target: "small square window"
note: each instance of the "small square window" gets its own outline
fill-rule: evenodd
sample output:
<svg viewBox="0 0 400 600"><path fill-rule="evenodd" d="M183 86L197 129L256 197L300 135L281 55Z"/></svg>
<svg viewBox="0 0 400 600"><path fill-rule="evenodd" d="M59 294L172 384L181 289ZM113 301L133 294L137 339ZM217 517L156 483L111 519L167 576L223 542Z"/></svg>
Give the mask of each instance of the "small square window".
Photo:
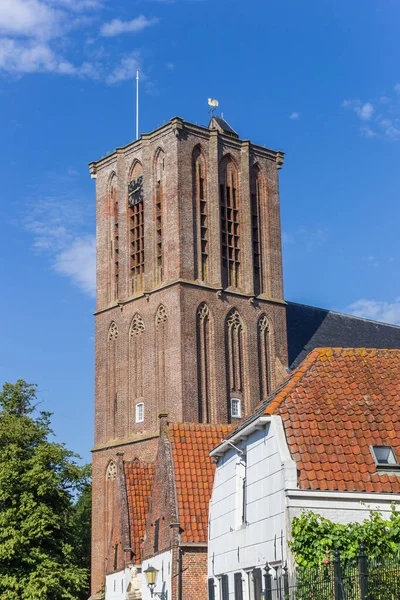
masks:
<svg viewBox="0 0 400 600"><path fill-rule="evenodd" d="M391 465L398 466L397 460L393 450L391 446L372 446L372 452L377 466L389 466Z"/></svg>
<svg viewBox="0 0 400 600"><path fill-rule="evenodd" d="M231 416L235 418L240 418L241 416L241 400L237 398L232 398L231 401Z"/></svg>
<svg viewBox="0 0 400 600"><path fill-rule="evenodd" d="M144 403L139 403L137 404L136 405L136 417L135 419L137 423L139 422L143 422L144 420Z"/></svg>

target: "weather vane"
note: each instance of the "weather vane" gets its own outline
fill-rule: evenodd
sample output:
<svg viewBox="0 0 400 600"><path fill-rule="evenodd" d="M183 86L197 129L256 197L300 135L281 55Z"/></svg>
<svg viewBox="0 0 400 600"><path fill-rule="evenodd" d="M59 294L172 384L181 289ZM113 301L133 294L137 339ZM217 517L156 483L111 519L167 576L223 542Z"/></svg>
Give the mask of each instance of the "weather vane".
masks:
<svg viewBox="0 0 400 600"><path fill-rule="evenodd" d="M218 108L219 104L218 100L214 99L208 98L208 104L210 107L210 115L212 119L213 115L213 114L217 106Z"/></svg>

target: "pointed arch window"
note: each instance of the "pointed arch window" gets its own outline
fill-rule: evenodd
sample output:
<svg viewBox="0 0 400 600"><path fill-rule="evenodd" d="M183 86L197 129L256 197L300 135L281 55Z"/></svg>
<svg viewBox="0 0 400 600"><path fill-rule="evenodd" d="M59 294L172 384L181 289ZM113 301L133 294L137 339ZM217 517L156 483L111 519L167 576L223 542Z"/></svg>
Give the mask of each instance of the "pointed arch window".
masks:
<svg viewBox="0 0 400 600"><path fill-rule="evenodd" d="M117 179L115 174L112 174L110 179L108 191L108 197L110 220L110 279L110 301L118 299L119 267L119 241L118 218L118 209Z"/></svg>
<svg viewBox="0 0 400 600"><path fill-rule="evenodd" d="M194 221L195 225L195 279L199 279L203 281L207 281L208 271L209 245L208 238L208 211L205 180L205 161L200 146L196 146L193 151L192 160L193 184L193 199L195 215Z"/></svg>
<svg viewBox="0 0 400 600"><path fill-rule="evenodd" d="M156 279L157 283L161 283L163 281L164 273L163 238L163 224L164 216L163 212L165 179L164 170L165 166L164 161L164 153L160 148L156 156L155 168L155 230L156 246L155 250L156 254Z"/></svg>
<svg viewBox="0 0 400 600"><path fill-rule="evenodd" d="M156 314L156 388L157 402L157 413L166 407L166 359L167 337L168 318L166 310L164 306L160 305Z"/></svg>
<svg viewBox="0 0 400 600"><path fill-rule="evenodd" d="M212 337L209 307L203 302L197 310L197 358L198 380L198 422L210 423L214 420L211 399L212 392L211 387L212 382L211 359L211 345Z"/></svg>
<svg viewBox="0 0 400 600"><path fill-rule="evenodd" d="M271 345L270 326L269 321L266 315L262 315L258 322L258 348L259 366L260 388L261 400L262 400L268 397L272 390L271 373Z"/></svg>
<svg viewBox="0 0 400 600"><path fill-rule="evenodd" d="M258 166L254 166L251 172L250 182L252 223L252 239L253 261L254 291L256 296L263 292L262 277L262 248L261 225L261 215L262 199L263 185L261 175Z"/></svg>
<svg viewBox="0 0 400 600"><path fill-rule="evenodd" d="M240 218L238 188L238 175L237 170L232 160L228 157L221 162L219 178L220 191L221 229L222 263L222 279L224 287L228 286L237 288L240 287L240 269L241 261L240 238Z"/></svg>
<svg viewBox="0 0 400 600"><path fill-rule="evenodd" d="M135 405L139 400L143 398L143 365L144 343L144 335L145 327L142 317L136 312L132 320L129 332L129 388L130 410L130 414L133 418L134 422L138 422L134 415Z"/></svg>
<svg viewBox="0 0 400 600"><path fill-rule="evenodd" d="M130 267L131 289L132 293L136 293L142 291L143 287L144 261L144 213L143 190L143 168L140 162L136 161L132 169L129 177L128 192L128 216L129 232L130 254Z"/></svg>
<svg viewBox="0 0 400 600"><path fill-rule="evenodd" d="M244 395L245 368L244 329L242 320L237 310L233 309L228 315L225 328L226 338L227 366L228 402L227 410L229 420L232 416L231 407L231 402L232 398L241 400L242 414L245 408Z"/></svg>
<svg viewBox="0 0 400 600"><path fill-rule="evenodd" d="M107 439L112 439L115 437L117 416L118 412L118 381L117 358L117 341L119 334L118 328L115 322L112 322L109 329L108 334L107 361L107 417L106 421L107 435Z"/></svg>
<svg viewBox="0 0 400 600"><path fill-rule="evenodd" d="M112 545L112 540L114 525L115 503L115 484L117 476L117 465L112 459L107 466L105 477L105 525L104 532L105 540L104 538L106 555L110 553Z"/></svg>

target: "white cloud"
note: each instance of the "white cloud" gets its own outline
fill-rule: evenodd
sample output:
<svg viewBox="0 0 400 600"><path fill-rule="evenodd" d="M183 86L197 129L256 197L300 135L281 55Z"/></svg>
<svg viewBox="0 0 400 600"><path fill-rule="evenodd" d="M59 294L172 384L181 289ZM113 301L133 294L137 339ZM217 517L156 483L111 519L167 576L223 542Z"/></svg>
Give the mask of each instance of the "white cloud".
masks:
<svg viewBox="0 0 400 600"><path fill-rule="evenodd" d="M11 35L35 37L45 37L50 35L52 31L54 36L58 32L60 15L58 11L42 1L38 0L1 0L0 5L0 35Z"/></svg>
<svg viewBox="0 0 400 600"><path fill-rule="evenodd" d="M90 296L95 296L96 282L96 247L95 236L91 235L80 239L75 239L68 248L62 251L56 256L54 264L54 269L61 274L71 278L77 286Z"/></svg>
<svg viewBox="0 0 400 600"><path fill-rule="evenodd" d="M400 83L399 83L395 85L394 88L395 92L400 94Z"/></svg>
<svg viewBox="0 0 400 600"><path fill-rule="evenodd" d="M289 119L294 120L298 120L300 116L300 113L298 112L292 112L289 117Z"/></svg>
<svg viewBox="0 0 400 600"><path fill-rule="evenodd" d="M101 35L106 37L110 37L122 34L123 33L137 33L149 27L158 23L158 19L154 17L155 18L148 18L143 15L139 15L138 17L129 21L123 21L117 18L108 23L103 24L101 31Z"/></svg>
<svg viewBox="0 0 400 600"><path fill-rule="evenodd" d="M380 138L395 141L400 140L400 115L397 101L385 95L380 97L373 101L362 102L358 99L347 99L342 102L342 107L353 110L360 120L364 122L359 129L361 135L367 139ZM396 84L395 90L400 89L400 84ZM364 123L368 121L368 125Z"/></svg>
<svg viewBox="0 0 400 600"><path fill-rule="evenodd" d="M140 53L136 51L128 55L117 56L115 52L115 44L112 49L105 44L99 44L97 39L90 36L95 25L94 11L102 8L104 0L0 0L0 76L11 75L15 77L37 73L49 73L73 77L85 78L102 81L110 85L128 80L134 77L140 62ZM104 37L110 37L126 31L137 32L158 22L156 18L150 19L140 14L136 19L126 22L116 19L103 26ZM92 28L84 39L94 41L93 45L82 40L81 53L88 58L80 63L69 55L69 50L77 51L76 39L72 39L71 32L79 27ZM151 81L142 74L147 94L152 91Z"/></svg>
<svg viewBox="0 0 400 600"><path fill-rule="evenodd" d="M166 62L166 66L165 64L167 70L171 71L171 72L175 70L175 64L171 62L167 63Z"/></svg>
<svg viewBox="0 0 400 600"><path fill-rule="evenodd" d="M363 299L358 300L348 306L346 312L353 315L377 321L400 325L400 296L392 302Z"/></svg>
<svg viewBox="0 0 400 600"><path fill-rule="evenodd" d="M372 116L374 111L374 107L371 103L367 102L368 103L364 103L361 107L355 107L356 114L358 115L361 120L369 120Z"/></svg>
<svg viewBox="0 0 400 600"><path fill-rule="evenodd" d="M93 221L93 204L81 199L78 194L75 196L67 194L59 196L55 195L30 199L30 212L26 212L29 216L24 219L23 224L26 231L32 235L32 247L40 255L47 257L54 272L67 277L80 289L85 293L91 296L95 295L95 237L93 233L87 230L87 225ZM54 187L60 189L60 183L68 183L68 187L72 187L72 181L77 178L74 174L68 173L62 177L58 175L53 182ZM51 190L52 184L50 178L46 184Z"/></svg>
<svg viewBox="0 0 400 600"><path fill-rule="evenodd" d="M117 65L113 71L109 74L106 80L109 85L111 85L125 81L136 77L136 72L140 67L140 56L139 52L134 52L130 54L123 57L122 58L119 65ZM143 79L144 76L142 72L141 78Z"/></svg>

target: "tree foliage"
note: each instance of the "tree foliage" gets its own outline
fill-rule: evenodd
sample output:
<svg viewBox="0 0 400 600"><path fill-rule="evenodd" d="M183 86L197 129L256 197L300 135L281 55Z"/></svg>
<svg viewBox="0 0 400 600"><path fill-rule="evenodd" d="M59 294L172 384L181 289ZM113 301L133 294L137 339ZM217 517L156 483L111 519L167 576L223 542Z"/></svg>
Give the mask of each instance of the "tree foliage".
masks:
<svg viewBox="0 0 400 600"><path fill-rule="evenodd" d="M358 554L360 543L364 543L369 558L387 558L397 555L400 551L400 511L392 504L389 518L385 518L380 511L370 510L370 516L361 523L353 522L346 525L335 523L311 511L302 513L299 517L295 517L292 522L292 539L290 543L290 547L298 565L302 567L316 566L330 561L333 550L338 549L342 560L355 558Z"/></svg>
<svg viewBox="0 0 400 600"><path fill-rule="evenodd" d="M86 497L74 505L74 498L88 487L90 473L89 468L80 466L77 461L79 457L61 444L49 440L53 434L50 425L50 413L37 410L36 387L20 380L14 384L6 383L0 393L0 597L5 600L76 600L88 587L88 565L83 562L77 549L79 502L86 503Z"/></svg>

